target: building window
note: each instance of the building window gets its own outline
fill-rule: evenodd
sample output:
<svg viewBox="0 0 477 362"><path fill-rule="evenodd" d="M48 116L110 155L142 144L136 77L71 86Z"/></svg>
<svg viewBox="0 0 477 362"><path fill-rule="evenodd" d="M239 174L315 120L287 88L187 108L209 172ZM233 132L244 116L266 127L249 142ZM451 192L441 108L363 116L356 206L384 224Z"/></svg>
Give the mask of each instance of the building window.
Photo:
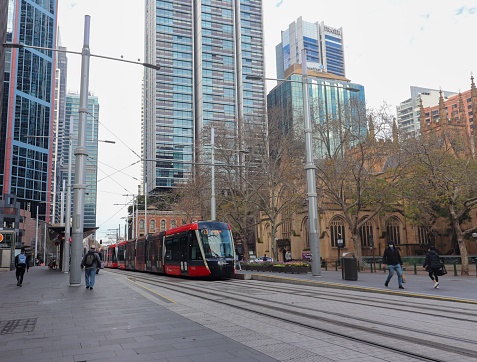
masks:
<svg viewBox="0 0 477 362"><path fill-rule="evenodd" d="M156 227L156 223L155 220L151 220L150 225L150 230L151 232L155 232Z"/></svg>
<svg viewBox="0 0 477 362"><path fill-rule="evenodd" d="M425 227L421 225L419 225L418 228L418 240L419 244L423 245L427 245L429 242L429 236L427 231Z"/></svg>
<svg viewBox="0 0 477 362"><path fill-rule="evenodd" d="M398 218L394 217L391 218L386 221L387 242L392 241L396 244L400 244L400 222Z"/></svg>
<svg viewBox="0 0 477 362"><path fill-rule="evenodd" d="M144 221L145 220L141 219L139 225L140 230L144 230Z"/></svg>
<svg viewBox="0 0 477 362"><path fill-rule="evenodd" d="M176 220L171 220L171 228L173 228L177 227Z"/></svg>
<svg viewBox="0 0 477 362"><path fill-rule="evenodd" d="M165 220L161 220L161 231L164 231L166 228L166 222Z"/></svg>
<svg viewBox="0 0 477 362"><path fill-rule="evenodd" d="M361 242L362 247L370 247L374 245L373 238L373 228L369 220L360 228L360 232Z"/></svg>
<svg viewBox="0 0 477 362"><path fill-rule="evenodd" d="M343 218L339 217L333 217L333 218L330 223L331 239L331 246L334 247L338 247L338 240L342 240L342 247L346 247L345 238L345 229L344 225L345 225Z"/></svg>

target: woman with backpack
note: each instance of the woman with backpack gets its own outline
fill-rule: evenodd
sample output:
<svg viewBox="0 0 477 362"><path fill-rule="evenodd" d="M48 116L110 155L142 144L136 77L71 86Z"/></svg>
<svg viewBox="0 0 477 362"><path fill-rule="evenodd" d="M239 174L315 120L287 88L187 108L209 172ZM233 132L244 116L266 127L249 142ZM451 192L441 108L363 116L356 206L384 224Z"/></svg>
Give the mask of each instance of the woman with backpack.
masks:
<svg viewBox="0 0 477 362"><path fill-rule="evenodd" d="M434 282L434 288L437 289L439 288L439 283L438 274L439 270L441 267L441 263L440 258L437 252L436 251L435 247L431 246L429 246L425 261L423 265L423 268L427 271L428 271L430 279Z"/></svg>

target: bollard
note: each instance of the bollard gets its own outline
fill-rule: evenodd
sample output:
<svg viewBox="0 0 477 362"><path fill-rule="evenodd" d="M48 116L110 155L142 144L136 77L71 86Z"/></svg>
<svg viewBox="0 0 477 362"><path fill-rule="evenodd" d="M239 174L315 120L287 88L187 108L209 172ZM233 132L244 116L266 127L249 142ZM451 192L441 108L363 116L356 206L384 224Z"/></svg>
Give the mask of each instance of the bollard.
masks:
<svg viewBox="0 0 477 362"><path fill-rule="evenodd" d="M326 260L324 261L325 271L329 270L327 268L327 261Z"/></svg>
<svg viewBox="0 0 477 362"><path fill-rule="evenodd" d="M457 268L455 260L453 263L454 271L454 276L457 276Z"/></svg>
<svg viewBox="0 0 477 362"><path fill-rule="evenodd" d="M475 259L476 267L476 278L477 276L477 258Z"/></svg>
<svg viewBox="0 0 477 362"><path fill-rule="evenodd" d="M338 271L338 261L336 261L335 266L335 271Z"/></svg>
<svg viewBox="0 0 477 362"><path fill-rule="evenodd" d="M414 266L414 275L418 274L417 273L417 264L415 261Z"/></svg>

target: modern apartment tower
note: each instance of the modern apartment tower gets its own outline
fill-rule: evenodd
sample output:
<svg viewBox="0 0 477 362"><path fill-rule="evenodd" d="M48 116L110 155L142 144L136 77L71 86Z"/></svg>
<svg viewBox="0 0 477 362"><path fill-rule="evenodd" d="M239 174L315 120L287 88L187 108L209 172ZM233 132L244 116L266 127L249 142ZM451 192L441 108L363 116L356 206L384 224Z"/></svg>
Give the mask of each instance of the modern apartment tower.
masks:
<svg viewBox="0 0 477 362"><path fill-rule="evenodd" d="M4 83L0 129L0 194L14 194L22 209L30 209L36 218L36 207L38 206L40 215L48 217L51 194L52 154L54 107L56 52L29 48L13 49L5 49ZM54 48L56 44L57 14L57 0L32 1L28 0L9 0L8 5L7 23L0 22L0 26L6 26L6 42L17 43L39 47Z"/></svg>
<svg viewBox="0 0 477 362"><path fill-rule="evenodd" d="M400 134L404 137L415 137L420 135L420 102L422 101L423 108L435 106L439 104L440 91L436 89L424 88L423 87L411 86L410 89L411 97L408 99L400 103L400 105L396 107L397 117L397 123ZM446 91L442 91L442 96L446 99L457 94L456 92Z"/></svg>
<svg viewBox="0 0 477 362"><path fill-rule="evenodd" d="M97 186L98 154L98 135L99 113L99 102L97 97L90 94L88 97L88 111L85 128L86 134L86 141L85 145L88 153L86 164L86 185L84 205L84 228L96 228ZM68 163L72 160L72 172L71 179L73 185L75 182L75 157L70 161L69 154L69 147L68 143L71 121L73 125L72 149L75 150L78 146L78 134L79 116L80 94L67 93L66 96L65 120L63 134L64 144L60 158L62 159L61 172L61 179L67 182L68 172ZM73 200L73 193L70 198Z"/></svg>
<svg viewBox="0 0 477 362"><path fill-rule="evenodd" d="M305 21L300 17L294 22L290 24L287 30L282 31L281 36L281 42L276 47L276 60L277 76L280 80L284 78L285 71L293 65L302 63L301 58L302 50L306 49L308 67L314 68L319 71L327 72L335 75L345 77L344 45L343 42L343 29L331 27L322 22L313 23Z"/></svg>
<svg viewBox="0 0 477 362"><path fill-rule="evenodd" d="M239 137L245 122L265 122L263 115L265 103L265 83L246 79L247 75L264 76L264 54L262 0L146 0L145 59L147 63L159 64L161 69L157 71L146 69L144 78L143 137L144 177L148 188L147 192L168 190L191 178L194 163L206 159L210 150L210 127L224 130L234 137Z"/></svg>

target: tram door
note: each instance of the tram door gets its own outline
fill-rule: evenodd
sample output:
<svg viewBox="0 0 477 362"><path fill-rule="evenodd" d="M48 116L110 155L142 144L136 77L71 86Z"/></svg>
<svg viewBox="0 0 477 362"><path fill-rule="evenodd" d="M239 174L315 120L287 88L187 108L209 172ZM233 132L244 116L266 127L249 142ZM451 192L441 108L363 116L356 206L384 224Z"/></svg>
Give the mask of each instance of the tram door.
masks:
<svg viewBox="0 0 477 362"><path fill-rule="evenodd" d="M184 233L180 238L179 246L181 258L180 262L181 270L181 274L187 275L188 271L188 237L187 233Z"/></svg>

